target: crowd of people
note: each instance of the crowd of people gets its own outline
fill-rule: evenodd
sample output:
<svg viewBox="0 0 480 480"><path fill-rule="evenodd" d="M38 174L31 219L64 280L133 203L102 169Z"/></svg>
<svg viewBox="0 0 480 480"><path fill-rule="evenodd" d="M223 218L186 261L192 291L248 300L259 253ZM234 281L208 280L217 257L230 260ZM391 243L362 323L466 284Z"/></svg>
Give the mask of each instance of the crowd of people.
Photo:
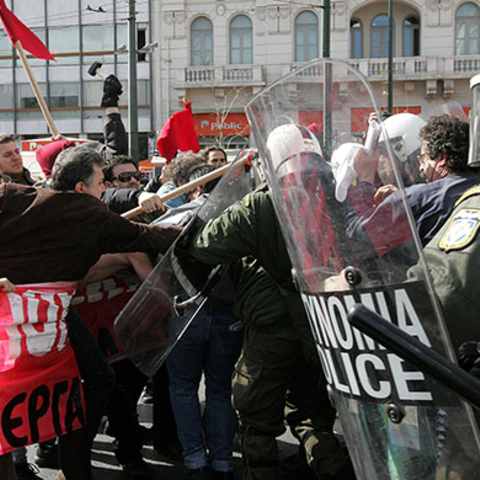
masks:
<svg viewBox="0 0 480 480"><path fill-rule="evenodd" d="M0 134L0 369L2 424L0 439L0 479L40 479L26 460L25 447L38 442L36 461L39 466L59 467L59 479L84 480L93 479L90 456L93 442L104 416L108 419L105 431L115 439L114 454L127 479L154 478L154 470L141 454L144 441L151 440L157 452L183 461L190 480L234 479L232 460L235 434L240 433L245 480L274 480L300 474L323 480L355 480L355 475L348 451L333 432L336 413L327 396L327 385L302 301L292 278L292 267L268 186L263 185L210 222L196 227L182 242L182 250L191 262L230 266L164 364L150 380L122 351L112 326L116 316L212 192L217 182L211 182L162 203L160 197L228 163L226 152L217 145L196 153L182 152L144 187L136 160L126 156L126 136L117 103L123 87L112 74L104 80L105 144L91 143L79 146L60 138L39 150L36 157L48 181L41 185L32 178L11 135ZM416 143L401 162L411 178L413 165L428 183L408 186L405 192L428 260L444 273L433 276L448 324L460 309L471 320L464 330L455 330L454 346L475 338L476 291L473 280L460 285L444 281L475 270L461 254L476 255L479 216L467 242L440 247L462 209L477 210L480 176L468 166L469 123L446 115L433 118L415 131ZM334 164L350 158L356 181L348 185L345 197L350 207L347 234L356 241L367 243L383 257L411 239L400 192L377 174L378 167L360 146L349 146L355 154L332 159L333 173L314 134L294 126L300 153L316 154L333 182L342 183ZM300 444L301 469L294 474L282 472L276 440L285 430L285 421ZM142 392L149 381L153 389L153 427L147 430L138 423L137 404ZM120 215L140 205L143 212L133 223ZM203 375L206 387L205 409L200 406L199 387ZM394 218L398 231L378 231L378 224L391 225ZM458 262L444 256L451 249ZM407 126L402 138L414 135ZM468 303L458 301L459 290ZM398 115L384 122L400 121ZM283 139L292 133L282 131Z"/></svg>

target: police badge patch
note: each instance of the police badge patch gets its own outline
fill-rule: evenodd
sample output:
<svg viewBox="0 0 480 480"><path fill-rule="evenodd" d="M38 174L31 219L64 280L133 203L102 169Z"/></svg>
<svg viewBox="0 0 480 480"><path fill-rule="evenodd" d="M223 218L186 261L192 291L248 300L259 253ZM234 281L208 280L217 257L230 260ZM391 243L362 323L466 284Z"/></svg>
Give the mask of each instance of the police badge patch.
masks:
<svg viewBox="0 0 480 480"><path fill-rule="evenodd" d="M451 250L459 250L464 248L470 244L476 235L480 226L480 209L462 209L454 215L439 243L439 248L447 252Z"/></svg>

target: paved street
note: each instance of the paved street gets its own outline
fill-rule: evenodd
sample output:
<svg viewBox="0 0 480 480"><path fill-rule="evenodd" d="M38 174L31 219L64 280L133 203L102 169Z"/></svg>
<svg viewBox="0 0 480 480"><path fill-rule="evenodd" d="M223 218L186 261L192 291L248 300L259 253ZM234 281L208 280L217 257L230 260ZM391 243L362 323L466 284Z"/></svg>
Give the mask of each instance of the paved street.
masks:
<svg viewBox="0 0 480 480"><path fill-rule="evenodd" d="M113 451L112 445L113 439L106 435L97 435L93 449L93 463L95 480L125 480L122 470L117 463ZM143 450L145 459L155 467L156 477L160 480L166 480L183 479L185 470L181 462L173 462L166 458L156 453L151 445L146 445ZM295 452L296 441L290 433L285 433L279 440L279 445L282 458ZM152 417L151 412L152 408L151 405L139 404L138 408L141 424L150 427ZM238 443L234 456L234 462L237 480L241 479L241 458ZM47 469L40 469L40 475L45 480L57 480L57 470ZM31 463L34 456L35 446L28 447L28 458ZM203 396L203 387L201 393Z"/></svg>

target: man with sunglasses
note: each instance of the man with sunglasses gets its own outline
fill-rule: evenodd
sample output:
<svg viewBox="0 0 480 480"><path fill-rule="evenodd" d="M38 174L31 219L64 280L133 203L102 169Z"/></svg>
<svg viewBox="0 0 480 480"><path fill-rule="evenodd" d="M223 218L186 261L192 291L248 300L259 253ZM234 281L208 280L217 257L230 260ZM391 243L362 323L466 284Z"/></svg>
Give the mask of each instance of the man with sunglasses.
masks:
<svg viewBox="0 0 480 480"><path fill-rule="evenodd" d="M104 169L105 181L105 185L108 189L110 187L125 188L140 189L142 186L140 182L141 175L133 159L127 156L120 155L113 158Z"/></svg>
<svg viewBox="0 0 480 480"><path fill-rule="evenodd" d="M141 175L136 164L132 158L124 155L119 155L113 157L102 169L105 178L104 183L106 190L102 196L102 201L108 205L110 209L116 213L121 214L140 205L145 212L138 221L149 223L158 217L164 209L161 201L157 195L143 188L140 182Z"/></svg>

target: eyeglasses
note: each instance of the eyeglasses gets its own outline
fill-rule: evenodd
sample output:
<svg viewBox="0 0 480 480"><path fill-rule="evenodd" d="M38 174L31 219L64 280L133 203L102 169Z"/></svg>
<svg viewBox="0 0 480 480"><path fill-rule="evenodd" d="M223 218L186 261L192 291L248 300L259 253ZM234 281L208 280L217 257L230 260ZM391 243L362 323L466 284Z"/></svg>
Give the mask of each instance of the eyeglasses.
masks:
<svg viewBox="0 0 480 480"><path fill-rule="evenodd" d="M114 180L117 180L121 182L127 182L131 180L132 178L138 181L140 180L141 176L140 172L136 171L132 171L134 172L124 172L114 177Z"/></svg>

